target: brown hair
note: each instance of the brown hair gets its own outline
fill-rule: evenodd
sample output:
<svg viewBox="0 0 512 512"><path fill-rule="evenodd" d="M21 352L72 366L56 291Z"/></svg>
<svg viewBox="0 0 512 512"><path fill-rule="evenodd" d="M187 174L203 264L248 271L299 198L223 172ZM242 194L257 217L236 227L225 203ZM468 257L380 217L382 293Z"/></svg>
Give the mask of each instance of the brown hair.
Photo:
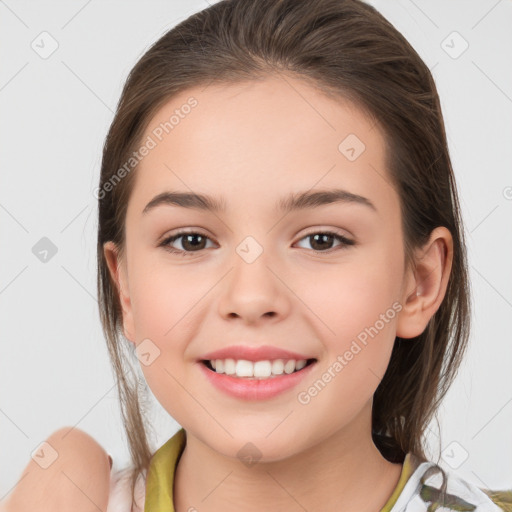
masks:
<svg viewBox="0 0 512 512"><path fill-rule="evenodd" d="M97 254L100 315L117 381L123 419L134 467L134 483L137 472L147 468L151 457L139 391L142 383L128 363L134 358L133 345L122 338L122 312L115 284L109 273L103 251L104 242L114 241L122 253L124 248L125 218L137 166L105 194L106 187L140 143L143 134L156 111L175 95L192 87L212 83L227 84L261 79L271 74L284 73L307 81L333 98L348 99L379 123L387 143L386 168L400 198L406 265L414 265L413 249L424 245L434 227L445 226L452 234L454 251L451 273L444 299L422 334L413 339L396 338L389 366L374 395L372 425L374 443L388 460L401 462L408 451L425 460L425 431L456 374L468 342L470 315L470 294L462 222L440 104L434 80L428 68L406 39L373 7L357 0L223 0L191 16L163 35L142 57L129 74L104 146L100 180L99 223Z"/></svg>

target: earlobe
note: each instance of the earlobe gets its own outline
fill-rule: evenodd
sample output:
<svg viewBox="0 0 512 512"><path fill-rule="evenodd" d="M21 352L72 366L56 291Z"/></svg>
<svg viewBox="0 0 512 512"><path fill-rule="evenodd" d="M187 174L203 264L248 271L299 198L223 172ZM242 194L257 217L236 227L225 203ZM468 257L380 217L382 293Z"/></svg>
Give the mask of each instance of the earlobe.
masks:
<svg viewBox="0 0 512 512"><path fill-rule="evenodd" d="M453 255L453 241L450 231L444 227L439 227L433 230L427 243L415 253L415 270L410 270L405 280L404 293L402 300L403 308L398 315L396 336L403 338L412 338L420 335L425 329L430 320L439 308L444 298L446 291L451 270Z"/></svg>
<svg viewBox="0 0 512 512"><path fill-rule="evenodd" d="M108 241L103 245L105 258L112 280L114 281L117 294L122 310L124 335L129 341L134 342L133 317L132 312L131 301L129 296L126 267L124 260L120 258L118 249L114 242Z"/></svg>

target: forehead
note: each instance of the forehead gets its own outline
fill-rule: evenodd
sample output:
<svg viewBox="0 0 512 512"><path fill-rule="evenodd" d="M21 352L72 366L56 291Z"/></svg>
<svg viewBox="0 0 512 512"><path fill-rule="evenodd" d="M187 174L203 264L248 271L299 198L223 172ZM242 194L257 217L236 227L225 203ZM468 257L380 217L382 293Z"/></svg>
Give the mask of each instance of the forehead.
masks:
<svg viewBox="0 0 512 512"><path fill-rule="evenodd" d="M225 85L214 85L190 88L169 100L155 115L148 124L143 140L153 146L140 161L129 209L136 208L139 214L154 196L167 190L178 190L213 195L227 199L228 207L245 206L272 198L272 205L286 193L314 188L342 187L356 194L371 197L373 202L385 208L386 202L398 200L385 170L385 142L378 125L347 100L329 98L316 88L299 79L277 76L262 80Z"/></svg>

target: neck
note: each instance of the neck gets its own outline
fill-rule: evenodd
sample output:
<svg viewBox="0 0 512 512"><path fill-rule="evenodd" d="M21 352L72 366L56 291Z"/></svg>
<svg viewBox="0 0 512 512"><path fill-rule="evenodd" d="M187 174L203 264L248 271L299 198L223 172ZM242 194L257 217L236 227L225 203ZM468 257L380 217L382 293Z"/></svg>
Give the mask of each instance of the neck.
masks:
<svg viewBox="0 0 512 512"><path fill-rule="evenodd" d="M187 431L187 443L176 469L174 488L174 503L176 512L184 512L197 509L205 512L266 511L270 512L286 510L320 510L324 511L357 510L361 512L375 512L381 510L397 485L403 464L393 464L385 459L374 444L371 437L371 404L348 428L340 429L318 443L283 460L257 463L248 467L235 458L223 456Z"/></svg>

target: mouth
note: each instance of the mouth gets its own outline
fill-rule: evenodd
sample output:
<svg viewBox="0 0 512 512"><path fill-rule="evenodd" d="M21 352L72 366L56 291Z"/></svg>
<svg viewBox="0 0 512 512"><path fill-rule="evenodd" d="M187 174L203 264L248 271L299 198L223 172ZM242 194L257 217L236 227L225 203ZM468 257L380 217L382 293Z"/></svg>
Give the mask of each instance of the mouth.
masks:
<svg viewBox="0 0 512 512"><path fill-rule="evenodd" d="M208 370L216 374L221 374L236 378L247 380L265 380L277 378L301 372L306 368L317 362L317 358L312 358L305 360L285 360L281 359L260 361L235 360L231 359L221 360L201 360L200 363L204 365Z"/></svg>
<svg viewBox="0 0 512 512"><path fill-rule="evenodd" d="M236 399L247 401L259 401L272 399L293 389L310 376L315 369L318 360L314 358L297 360L291 359L258 360L252 361L242 359L236 360L232 359L198 360L198 366L205 378L215 389Z"/></svg>

